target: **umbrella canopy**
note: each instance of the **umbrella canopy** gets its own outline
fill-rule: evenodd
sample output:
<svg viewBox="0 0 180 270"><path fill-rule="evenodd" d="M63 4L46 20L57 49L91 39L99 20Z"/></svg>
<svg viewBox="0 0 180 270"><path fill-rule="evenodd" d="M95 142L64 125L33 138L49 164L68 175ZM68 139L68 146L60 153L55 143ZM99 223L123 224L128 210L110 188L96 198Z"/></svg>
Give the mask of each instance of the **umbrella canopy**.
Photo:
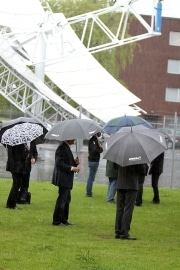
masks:
<svg viewBox="0 0 180 270"><path fill-rule="evenodd" d="M2 144L13 146L25 143L30 142L36 139L42 135L43 135L43 127L37 124L27 123L24 123L16 125L13 127L8 129L2 134L1 141Z"/></svg>
<svg viewBox="0 0 180 270"><path fill-rule="evenodd" d="M139 126L129 127L125 127L121 128L118 132L105 139L104 146L103 158L111 161L122 166L126 166L138 164L149 163L156 157L167 149L165 139L165 135L155 129L150 129L140 125Z"/></svg>
<svg viewBox="0 0 180 270"><path fill-rule="evenodd" d="M75 139L88 139L95 134L101 131L102 129L102 127L94 121L93 120L83 119L78 118L76 119L72 119L63 121L57 124L46 134L45 139L50 140L55 140L59 141Z"/></svg>
<svg viewBox="0 0 180 270"><path fill-rule="evenodd" d="M11 146L20 144L25 142L28 141L36 140L36 144L44 142L43 141L43 139L48 130L35 118L21 117L2 123L2 127L0 131L0 142L3 144L11 145Z"/></svg>
<svg viewBox="0 0 180 270"><path fill-rule="evenodd" d="M148 122L144 119L138 116L125 116L127 115L115 118L114 118L107 122L103 128L103 130L105 133L112 134L116 133L119 129L123 127L130 126L142 125L148 128L153 128L153 126Z"/></svg>

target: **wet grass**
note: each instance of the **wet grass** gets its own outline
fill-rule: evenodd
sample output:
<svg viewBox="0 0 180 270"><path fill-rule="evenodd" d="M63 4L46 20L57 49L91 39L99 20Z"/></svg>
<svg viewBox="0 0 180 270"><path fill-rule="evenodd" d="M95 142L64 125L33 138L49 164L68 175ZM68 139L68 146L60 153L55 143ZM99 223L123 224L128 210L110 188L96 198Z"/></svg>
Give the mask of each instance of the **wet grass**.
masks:
<svg viewBox="0 0 180 270"><path fill-rule="evenodd" d="M73 226L61 227L52 226L52 215L57 194L57 188L48 182L30 182L30 190L32 194L32 201L30 205L21 205L23 211L11 210L5 208L6 201L11 185L11 180L0 179L0 210L1 208L0 227L1 234L0 243L0 269L9 270L61 270L132 270L136 269L141 270L159 270L180 269L180 261L179 257L180 247L180 190L176 189L160 188L161 200L161 205L156 205L150 204L152 196L152 192L151 188L144 188L144 202L142 207L136 207L134 213L131 229L131 234L137 237L137 241L118 240L114 239L114 230L115 208L115 204L107 204L105 200L106 197L107 185L94 185L95 198L85 198L85 184L76 182L73 189L69 221L75 224Z"/></svg>

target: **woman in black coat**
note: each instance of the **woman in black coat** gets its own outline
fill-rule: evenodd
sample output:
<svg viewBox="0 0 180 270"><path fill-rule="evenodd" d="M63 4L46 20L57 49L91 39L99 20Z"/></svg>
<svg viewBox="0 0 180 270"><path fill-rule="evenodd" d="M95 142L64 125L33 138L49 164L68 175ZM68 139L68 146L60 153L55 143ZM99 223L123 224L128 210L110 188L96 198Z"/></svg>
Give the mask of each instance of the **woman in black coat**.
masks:
<svg viewBox="0 0 180 270"><path fill-rule="evenodd" d="M55 225L71 225L68 221L69 211L69 206L71 198L71 190L73 187L74 172L79 172L79 168L76 166L80 163L78 158L74 159L72 152L70 148L70 145L74 144L74 140L67 140L60 143L60 144L57 149L55 155L55 162L52 180L52 184L59 187L59 195L56 201L55 207L53 215L53 220L52 224Z"/></svg>
<svg viewBox="0 0 180 270"><path fill-rule="evenodd" d="M25 167L25 163L27 155L27 153L24 144L19 145L10 147L7 148L8 154L8 158L6 168L7 171L11 172L13 181L11 189L7 200L6 207L12 209L18 209L16 206L17 197L18 195L18 191L20 187L24 177L26 171Z"/></svg>

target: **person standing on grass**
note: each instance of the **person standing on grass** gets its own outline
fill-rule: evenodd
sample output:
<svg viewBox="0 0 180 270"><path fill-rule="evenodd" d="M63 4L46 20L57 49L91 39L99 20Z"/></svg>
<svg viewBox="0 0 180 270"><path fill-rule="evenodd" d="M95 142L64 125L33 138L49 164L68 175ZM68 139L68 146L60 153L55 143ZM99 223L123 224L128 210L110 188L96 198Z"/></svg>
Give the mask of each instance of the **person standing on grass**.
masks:
<svg viewBox="0 0 180 270"><path fill-rule="evenodd" d="M92 189L93 187L93 183L95 179L96 174L99 166L100 155L103 151L103 148L101 143L99 143L98 138L102 137L101 136L101 132L96 133L98 134L93 135L89 141L88 146L88 159L89 175L87 180L86 191L86 196L89 197L93 197Z"/></svg>
<svg viewBox="0 0 180 270"><path fill-rule="evenodd" d="M79 160L78 158L74 159L73 154L70 148L71 145L75 143L74 139L70 140L66 140L60 143L55 153L55 162L52 180L52 184L59 187L58 194L59 194L57 199L56 202L53 215L53 220L52 224L58 226L66 225L64 226L70 225L72 224L68 221L69 215L69 207L71 199L71 191L73 187L74 173L77 173L81 170L77 167L79 164Z"/></svg>
<svg viewBox="0 0 180 270"><path fill-rule="evenodd" d="M154 196L153 197L152 203L157 204L161 203L160 202L159 191L158 186L159 178L163 171L164 157L164 152L163 152L152 161L150 166L149 175L151 175L151 179Z"/></svg>

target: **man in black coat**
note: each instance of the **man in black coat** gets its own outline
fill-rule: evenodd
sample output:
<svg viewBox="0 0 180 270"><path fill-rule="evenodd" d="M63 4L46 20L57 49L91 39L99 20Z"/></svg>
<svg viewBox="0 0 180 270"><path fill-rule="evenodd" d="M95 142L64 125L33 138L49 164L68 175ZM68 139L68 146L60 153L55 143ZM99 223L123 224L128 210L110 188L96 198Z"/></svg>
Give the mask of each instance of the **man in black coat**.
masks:
<svg viewBox="0 0 180 270"><path fill-rule="evenodd" d="M79 163L79 159L78 158L74 159L72 152L70 148L70 145L74 144L74 140L66 140L66 141L61 142L57 149L55 155L55 162L52 180L52 184L59 187L59 195L56 201L55 207L53 215L53 220L52 224L55 225L70 225L72 224L68 222L69 212L69 206L71 199L71 190L73 186L74 173L78 173L79 172L79 168L77 167Z"/></svg>

